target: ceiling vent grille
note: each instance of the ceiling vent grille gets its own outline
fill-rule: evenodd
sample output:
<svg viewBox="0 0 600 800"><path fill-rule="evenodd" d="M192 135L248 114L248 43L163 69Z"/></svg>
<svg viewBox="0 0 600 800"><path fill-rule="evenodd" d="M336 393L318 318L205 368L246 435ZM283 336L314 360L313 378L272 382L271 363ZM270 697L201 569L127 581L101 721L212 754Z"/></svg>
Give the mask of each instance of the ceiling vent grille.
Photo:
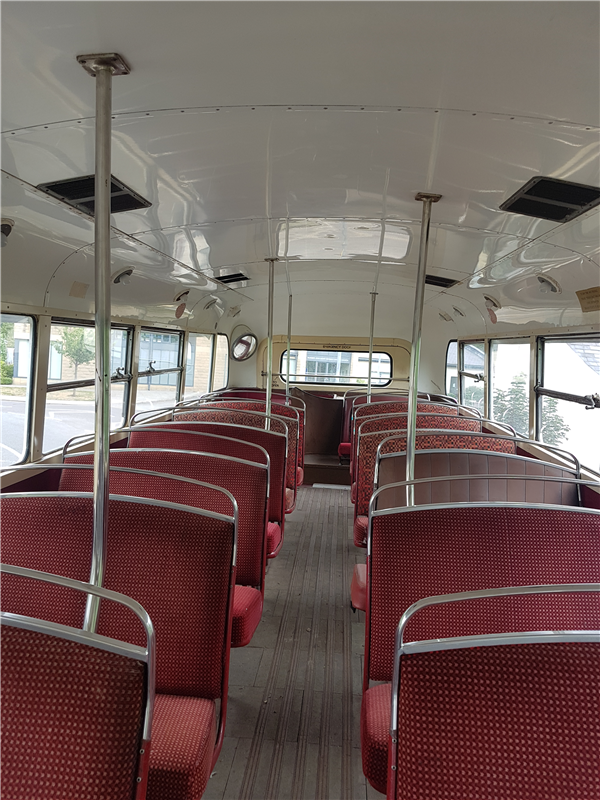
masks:
<svg viewBox="0 0 600 800"><path fill-rule="evenodd" d="M538 177L532 179L500 206L501 210L558 222L567 222L589 210L600 203L600 188L584 185L547 177Z"/></svg>
<svg viewBox="0 0 600 800"><path fill-rule="evenodd" d="M426 274L425 283L434 286L444 288L450 288L460 282L454 279L447 278L440 276L436 275Z"/></svg>
<svg viewBox="0 0 600 800"><path fill-rule="evenodd" d="M228 284L249 280L247 276L241 273L232 274L221 276L216 277L221 283Z"/></svg>
<svg viewBox="0 0 600 800"><path fill-rule="evenodd" d="M93 216L95 205L95 175L38 185L38 189L61 200L88 215ZM151 207L151 203L139 195L113 176L111 176L111 214Z"/></svg>

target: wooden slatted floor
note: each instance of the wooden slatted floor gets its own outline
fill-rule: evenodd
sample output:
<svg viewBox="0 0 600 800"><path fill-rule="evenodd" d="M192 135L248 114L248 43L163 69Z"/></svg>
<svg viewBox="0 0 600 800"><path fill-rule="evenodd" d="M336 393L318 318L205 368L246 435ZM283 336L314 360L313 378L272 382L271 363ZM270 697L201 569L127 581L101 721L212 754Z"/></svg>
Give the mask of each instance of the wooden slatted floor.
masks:
<svg viewBox="0 0 600 800"><path fill-rule="evenodd" d="M223 749L204 796L205 800L366 800L384 797L366 784L361 768L359 727L364 641L364 614L352 612L349 601L352 566L365 558L354 546L352 538L353 509L348 490L301 487L295 512L287 517L284 544L279 556L268 564L263 618L249 647L232 649L227 722Z"/></svg>

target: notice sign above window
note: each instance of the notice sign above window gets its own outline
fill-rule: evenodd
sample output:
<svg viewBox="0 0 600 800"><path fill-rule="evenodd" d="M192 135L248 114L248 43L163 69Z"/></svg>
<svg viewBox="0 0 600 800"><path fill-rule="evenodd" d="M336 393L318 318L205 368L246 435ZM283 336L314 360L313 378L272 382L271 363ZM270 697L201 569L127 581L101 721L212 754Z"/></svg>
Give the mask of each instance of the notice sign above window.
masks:
<svg viewBox="0 0 600 800"><path fill-rule="evenodd" d="M600 310L600 286L582 290L576 292L583 313L598 311Z"/></svg>

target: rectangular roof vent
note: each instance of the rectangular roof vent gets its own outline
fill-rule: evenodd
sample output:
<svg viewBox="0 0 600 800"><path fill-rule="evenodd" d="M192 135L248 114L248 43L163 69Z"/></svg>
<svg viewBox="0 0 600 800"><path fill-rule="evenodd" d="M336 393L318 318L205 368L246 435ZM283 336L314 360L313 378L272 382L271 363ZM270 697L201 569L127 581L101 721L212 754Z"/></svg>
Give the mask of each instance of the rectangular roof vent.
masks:
<svg viewBox="0 0 600 800"><path fill-rule="evenodd" d="M232 274L221 276L217 276L217 280L218 280L222 283L227 284L239 282L248 280L247 276L241 273Z"/></svg>
<svg viewBox="0 0 600 800"><path fill-rule="evenodd" d="M592 208L600 203L600 188L547 177L536 177L529 181L506 201L499 206L501 210L558 222L567 222Z"/></svg>
<svg viewBox="0 0 600 800"><path fill-rule="evenodd" d="M426 274L425 279L425 283L434 286L444 288L449 288L455 285L460 281L436 275Z"/></svg>
<svg viewBox="0 0 600 800"><path fill-rule="evenodd" d="M78 178L74 178L63 181L41 184L37 188L93 217L95 204L94 194L95 190L95 176L91 175ZM111 214L151 207L151 203L143 198L120 181L111 175Z"/></svg>

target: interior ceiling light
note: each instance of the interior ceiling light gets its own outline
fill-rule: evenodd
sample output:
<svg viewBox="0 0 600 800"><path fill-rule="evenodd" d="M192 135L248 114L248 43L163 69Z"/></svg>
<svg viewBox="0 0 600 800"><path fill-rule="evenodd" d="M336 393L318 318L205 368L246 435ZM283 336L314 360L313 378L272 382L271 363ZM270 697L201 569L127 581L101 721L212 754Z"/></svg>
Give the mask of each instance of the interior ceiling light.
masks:
<svg viewBox="0 0 600 800"><path fill-rule="evenodd" d="M439 316L443 321L450 322L452 321L452 318L448 313L444 312L439 312Z"/></svg>
<svg viewBox="0 0 600 800"><path fill-rule="evenodd" d="M241 305L236 305L238 306L232 306L232 307L228 309L227 316L230 317L234 318L238 316L241 312Z"/></svg>
<svg viewBox="0 0 600 800"><path fill-rule="evenodd" d="M133 273L133 268L129 267L128 268L119 270L111 275L111 279L112 283L117 284L129 285L131 281L131 277Z"/></svg>
<svg viewBox="0 0 600 800"><path fill-rule="evenodd" d="M547 177L536 177L529 181L506 201L499 206L501 210L525 215L557 222L567 222L586 212L600 203L600 188Z"/></svg>
<svg viewBox="0 0 600 800"><path fill-rule="evenodd" d="M1 247L5 247L7 243L8 236L9 236L14 226L14 221L10 219L6 218L2 218L0 223L1 239Z"/></svg>
<svg viewBox="0 0 600 800"><path fill-rule="evenodd" d="M495 312L501 308L501 304L494 298L488 295L484 295L485 305L492 324L497 324L497 316Z"/></svg>
<svg viewBox="0 0 600 800"><path fill-rule="evenodd" d="M180 319L186 309L187 305L187 301L189 297L189 290L185 290L180 292L174 297L173 302L178 304L175 311L175 315L176 319Z"/></svg>
<svg viewBox="0 0 600 800"><path fill-rule="evenodd" d="M217 298L213 298L207 302L204 306L204 310L207 310L214 306L217 302Z"/></svg>
<svg viewBox="0 0 600 800"><path fill-rule="evenodd" d="M90 175L61 181L38 185L37 188L46 193L63 201L69 205L91 216L94 216L95 198L95 175ZM151 203L139 195L113 176L111 176L111 192L110 196L111 214L151 207Z"/></svg>
<svg viewBox="0 0 600 800"><path fill-rule="evenodd" d="M562 290L558 282L551 278L544 276L538 275L536 280L540 283L539 289L540 293L544 294L549 293L562 293Z"/></svg>
<svg viewBox="0 0 600 800"><path fill-rule="evenodd" d="M464 317L466 316L464 312L462 310L455 306L453 306L453 310L456 316Z"/></svg>

